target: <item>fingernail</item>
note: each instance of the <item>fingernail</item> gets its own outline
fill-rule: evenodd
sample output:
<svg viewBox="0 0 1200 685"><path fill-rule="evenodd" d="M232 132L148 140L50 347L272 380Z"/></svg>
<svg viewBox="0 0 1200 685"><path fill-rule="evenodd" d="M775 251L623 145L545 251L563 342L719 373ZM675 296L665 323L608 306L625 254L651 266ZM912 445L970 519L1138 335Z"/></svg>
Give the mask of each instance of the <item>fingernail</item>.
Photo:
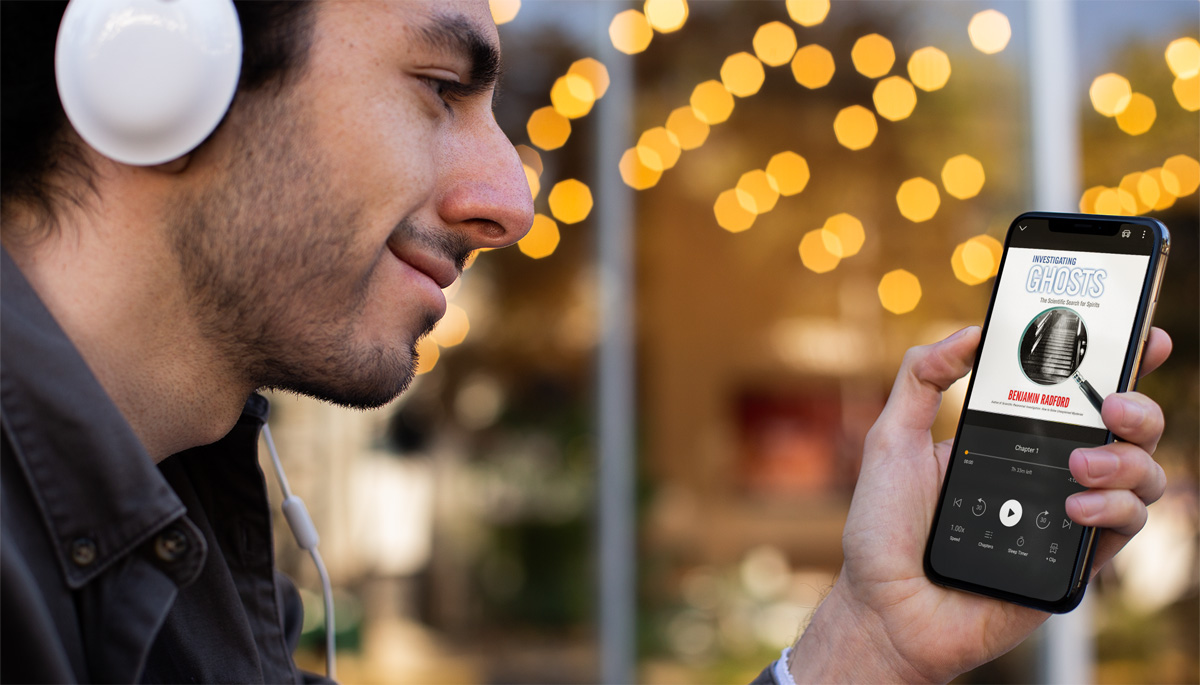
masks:
<svg viewBox="0 0 1200 685"><path fill-rule="evenodd" d="M1146 418L1146 413L1143 407L1139 403L1127 399L1123 399L1123 408L1124 410L1123 421L1126 426L1133 427L1140 426Z"/></svg>
<svg viewBox="0 0 1200 685"><path fill-rule="evenodd" d="M1085 455L1087 470L1089 477L1094 478L1099 478L1110 474L1116 471L1119 465L1119 461L1117 457L1107 452L1095 452Z"/></svg>
<svg viewBox="0 0 1200 685"><path fill-rule="evenodd" d="M1099 493L1084 492L1086 493L1077 494L1072 496L1081 512L1081 518L1089 518L1093 516L1103 508L1103 495Z"/></svg>

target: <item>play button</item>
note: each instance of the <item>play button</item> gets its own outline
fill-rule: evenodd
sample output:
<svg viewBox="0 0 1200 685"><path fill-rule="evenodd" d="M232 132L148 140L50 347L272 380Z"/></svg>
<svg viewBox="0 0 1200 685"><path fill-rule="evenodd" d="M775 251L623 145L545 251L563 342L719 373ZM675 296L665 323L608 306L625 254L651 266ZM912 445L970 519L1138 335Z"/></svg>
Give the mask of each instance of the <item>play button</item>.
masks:
<svg viewBox="0 0 1200 685"><path fill-rule="evenodd" d="M1007 527L1013 527L1020 521L1022 514L1022 506L1018 501L1010 499L1003 504L1000 510L1000 520L1003 525Z"/></svg>

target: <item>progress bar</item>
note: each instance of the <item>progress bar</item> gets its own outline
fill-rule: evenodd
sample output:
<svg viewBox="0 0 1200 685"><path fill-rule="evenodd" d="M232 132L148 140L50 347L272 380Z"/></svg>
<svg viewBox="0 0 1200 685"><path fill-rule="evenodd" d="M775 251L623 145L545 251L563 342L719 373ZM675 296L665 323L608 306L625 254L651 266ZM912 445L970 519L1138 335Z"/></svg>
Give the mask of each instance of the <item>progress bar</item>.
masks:
<svg viewBox="0 0 1200 685"><path fill-rule="evenodd" d="M977 452L971 452L968 450L963 453L970 456L981 456L999 460L1012 462L1034 466L1049 468L1067 471L1069 472L1069 468L1050 465L1041 463L1031 462L1009 458L1001 457L993 455L989 455Z"/></svg>

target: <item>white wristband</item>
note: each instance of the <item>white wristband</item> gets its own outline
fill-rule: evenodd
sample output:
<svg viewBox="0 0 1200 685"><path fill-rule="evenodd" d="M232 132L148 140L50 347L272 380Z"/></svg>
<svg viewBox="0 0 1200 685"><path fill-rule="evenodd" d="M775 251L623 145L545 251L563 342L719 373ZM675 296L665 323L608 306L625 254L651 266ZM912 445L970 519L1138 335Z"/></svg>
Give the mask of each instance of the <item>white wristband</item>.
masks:
<svg viewBox="0 0 1200 685"><path fill-rule="evenodd" d="M780 658L773 664L773 674L777 685L797 685L788 668L788 660L790 655L791 647L790 646L783 649Z"/></svg>

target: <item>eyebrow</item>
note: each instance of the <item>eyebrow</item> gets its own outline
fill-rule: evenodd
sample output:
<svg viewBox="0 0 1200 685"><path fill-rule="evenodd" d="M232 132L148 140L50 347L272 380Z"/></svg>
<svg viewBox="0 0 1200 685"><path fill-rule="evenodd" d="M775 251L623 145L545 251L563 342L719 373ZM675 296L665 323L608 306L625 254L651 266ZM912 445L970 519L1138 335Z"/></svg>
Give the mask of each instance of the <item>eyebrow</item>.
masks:
<svg viewBox="0 0 1200 685"><path fill-rule="evenodd" d="M468 62L469 82L461 85L471 94L482 92L497 85L502 71L500 54L497 46L485 38L475 25L462 15L436 14L431 22L420 27L419 33L424 42L436 48L452 51L465 57Z"/></svg>

